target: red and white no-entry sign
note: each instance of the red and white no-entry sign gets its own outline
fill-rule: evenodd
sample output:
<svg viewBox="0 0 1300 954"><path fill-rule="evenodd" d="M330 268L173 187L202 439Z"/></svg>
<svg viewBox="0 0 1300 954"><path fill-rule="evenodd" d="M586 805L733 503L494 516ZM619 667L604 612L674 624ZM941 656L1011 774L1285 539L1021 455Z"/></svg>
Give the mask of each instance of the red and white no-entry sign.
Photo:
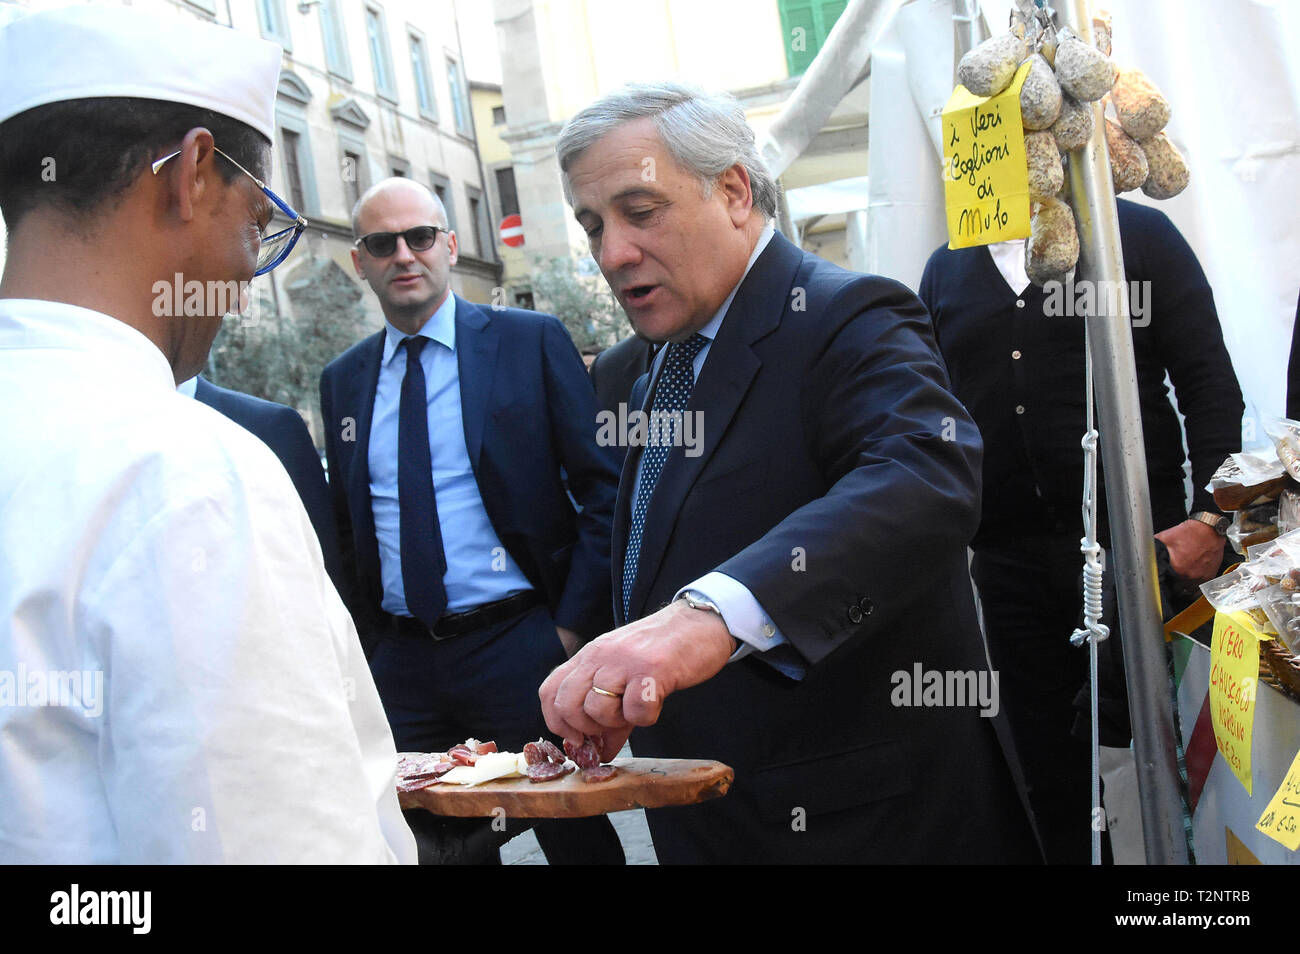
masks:
<svg viewBox="0 0 1300 954"><path fill-rule="evenodd" d="M502 242L509 247L518 247L524 245L524 236L520 214L512 214L505 217L501 222L499 230Z"/></svg>

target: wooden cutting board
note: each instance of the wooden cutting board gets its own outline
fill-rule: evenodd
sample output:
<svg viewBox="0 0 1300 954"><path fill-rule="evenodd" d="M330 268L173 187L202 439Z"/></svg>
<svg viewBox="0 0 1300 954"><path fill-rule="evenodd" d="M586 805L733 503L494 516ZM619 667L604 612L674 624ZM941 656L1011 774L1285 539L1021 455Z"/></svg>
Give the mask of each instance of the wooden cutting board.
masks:
<svg viewBox="0 0 1300 954"><path fill-rule="evenodd" d="M675 759L621 758L609 763L619 768L618 774L607 782L585 783L577 771L557 781L534 783L525 778L502 779L470 787L440 783L412 792L398 793L402 809L423 808L437 815L461 817L501 816L516 818L566 818L591 816L631 809L688 805L724 796L733 782L734 772L729 766L715 761Z"/></svg>

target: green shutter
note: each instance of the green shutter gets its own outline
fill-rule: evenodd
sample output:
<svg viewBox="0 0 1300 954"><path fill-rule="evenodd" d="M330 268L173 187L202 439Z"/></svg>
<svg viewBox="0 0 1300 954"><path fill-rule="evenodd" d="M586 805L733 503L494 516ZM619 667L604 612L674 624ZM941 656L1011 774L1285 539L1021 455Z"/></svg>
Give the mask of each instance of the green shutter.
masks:
<svg viewBox="0 0 1300 954"><path fill-rule="evenodd" d="M778 0L783 43L790 77L804 73L819 47L813 13L814 0Z"/></svg>
<svg viewBox="0 0 1300 954"><path fill-rule="evenodd" d="M796 76L803 74L822 47L833 26L847 6L847 0L777 0L789 75Z"/></svg>

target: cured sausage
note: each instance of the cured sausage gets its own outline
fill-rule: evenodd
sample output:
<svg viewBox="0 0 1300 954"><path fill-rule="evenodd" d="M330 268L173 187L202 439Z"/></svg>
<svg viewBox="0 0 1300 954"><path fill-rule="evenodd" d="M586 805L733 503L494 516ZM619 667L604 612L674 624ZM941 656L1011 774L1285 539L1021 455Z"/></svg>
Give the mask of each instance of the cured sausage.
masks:
<svg viewBox="0 0 1300 954"><path fill-rule="evenodd" d="M564 751L578 767L585 770L595 768L600 765L599 754L595 742L589 737L585 737L581 746L576 746L569 740L564 740Z"/></svg>

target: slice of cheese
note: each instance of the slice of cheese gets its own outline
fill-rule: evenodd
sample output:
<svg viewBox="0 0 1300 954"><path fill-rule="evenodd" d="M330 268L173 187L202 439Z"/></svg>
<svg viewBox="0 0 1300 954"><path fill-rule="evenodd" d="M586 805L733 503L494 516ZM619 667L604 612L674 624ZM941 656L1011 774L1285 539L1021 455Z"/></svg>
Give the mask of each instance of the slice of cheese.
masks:
<svg viewBox="0 0 1300 954"><path fill-rule="evenodd" d="M441 777L439 782L471 786L501 778L513 777L525 774L525 763L522 753L497 752L480 755L473 766L456 766Z"/></svg>

